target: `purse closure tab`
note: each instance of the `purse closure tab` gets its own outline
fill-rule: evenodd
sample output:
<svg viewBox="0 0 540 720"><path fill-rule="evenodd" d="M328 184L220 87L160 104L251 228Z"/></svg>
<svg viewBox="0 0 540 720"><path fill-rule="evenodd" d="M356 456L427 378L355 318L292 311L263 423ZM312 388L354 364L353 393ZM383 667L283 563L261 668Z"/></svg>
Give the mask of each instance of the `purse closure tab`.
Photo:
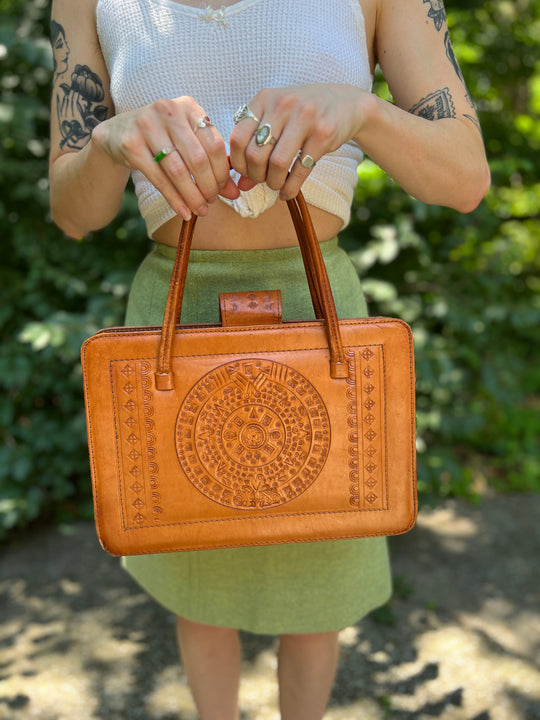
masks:
<svg viewBox="0 0 540 720"><path fill-rule="evenodd" d="M224 327L277 324L282 323L282 303L280 290L256 291L219 293L221 322Z"/></svg>

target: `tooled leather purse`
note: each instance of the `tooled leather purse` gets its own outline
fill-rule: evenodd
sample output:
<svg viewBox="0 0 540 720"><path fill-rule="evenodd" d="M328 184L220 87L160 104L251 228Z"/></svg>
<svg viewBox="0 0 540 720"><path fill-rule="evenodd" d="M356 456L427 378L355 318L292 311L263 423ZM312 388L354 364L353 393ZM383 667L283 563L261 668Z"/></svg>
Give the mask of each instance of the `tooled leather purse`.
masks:
<svg viewBox="0 0 540 720"><path fill-rule="evenodd" d="M401 320L381 317L338 320L325 266L305 202L301 195L288 203L301 248L316 320L281 322L278 291L221 295L221 325L178 325L195 219L183 224L162 327L123 327L103 329L83 343L82 360L96 527L101 544L113 556L388 535L409 531L416 519L415 414L413 347L410 328Z"/></svg>

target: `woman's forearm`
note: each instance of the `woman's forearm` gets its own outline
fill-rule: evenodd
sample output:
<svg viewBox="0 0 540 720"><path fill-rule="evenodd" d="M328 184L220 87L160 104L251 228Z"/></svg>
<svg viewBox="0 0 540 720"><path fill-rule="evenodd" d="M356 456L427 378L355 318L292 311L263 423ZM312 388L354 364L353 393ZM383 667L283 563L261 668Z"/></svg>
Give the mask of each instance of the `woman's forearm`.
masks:
<svg viewBox="0 0 540 720"><path fill-rule="evenodd" d="M395 180L404 190L417 199L427 203L447 206L462 212L470 212L480 203L490 185L490 173L485 154L483 142L477 128L470 121L453 118L445 118L431 121L405 111L394 105L372 95L372 101L367 112L364 97L362 111L365 120L361 129L354 138L369 157Z"/></svg>
<svg viewBox="0 0 540 720"><path fill-rule="evenodd" d="M96 142L91 140L81 151L63 154L55 159L50 168L50 198L52 219L65 233L72 237L80 237L93 230L100 229L114 219L120 207L123 195L129 176L129 169L116 163L102 150Z"/></svg>

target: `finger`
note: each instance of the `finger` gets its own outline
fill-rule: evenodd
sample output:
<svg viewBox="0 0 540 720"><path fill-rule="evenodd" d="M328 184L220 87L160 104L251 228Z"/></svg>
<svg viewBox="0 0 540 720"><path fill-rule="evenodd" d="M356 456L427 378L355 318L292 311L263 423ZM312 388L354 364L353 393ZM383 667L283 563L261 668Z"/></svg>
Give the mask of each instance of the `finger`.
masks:
<svg viewBox="0 0 540 720"><path fill-rule="evenodd" d="M171 134L177 152L175 157L170 156L163 161L164 169L186 199L200 197L205 203L210 199L214 198L218 194L219 188L210 159L205 149L192 130L189 128L179 132L176 128Z"/></svg>
<svg viewBox="0 0 540 720"><path fill-rule="evenodd" d="M249 191L258 184L246 176L242 176L238 181L238 188L243 191Z"/></svg>
<svg viewBox="0 0 540 720"><path fill-rule="evenodd" d="M208 200L217 196L218 186L208 154L196 135L196 131L214 132L214 137L220 140L219 135L201 107L190 98L183 97L173 101L167 100L158 101L151 106L153 112L139 118L138 124L150 148L155 148L156 138L166 146L174 147L177 152L169 154L160 160L161 168L185 200L190 210L199 214L205 214ZM226 169L226 157L224 144L221 140L222 167Z"/></svg>
<svg viewBox="0 0 540 720"><path fill-rule="evenodd" d="M148 179L165 198L172 208L185 219L189 219L192 212L201 215L205 215L207 211L206 200L193 181L191 174L178 151L170 145L164 144L162 149L155 153L151 150L147 151L149 156L145 162L141 164L141 168ZM169 152L163 153L164 148Z"/></svg>
<svg viewBox="0 0 540 720"><path fill-rule="evenodd" d="M224 186L220 190L220 195L224 197L232 200L238 198L240 194L239 189L231 177L230 176Z"/></svg>
<svg viewBox="0 0 540 720"><path fill-rule="evenodd" d="M260 123L259 117L260 117L256 101L252 104L242 106L235 115L235 125L229 137L231 166L241 175L247 175L248 169L247 160L245 154L247 147L252 139L253 135Z"/></svg>
<svg viewBox="0 0 540 720"><path fill-rule="evenodd" d="M317 162L314 155L304 150L299 152L287 178L280 191L280 200L288 200L297 196L303 184L315 167ZM307 142L305 148L309 148Z"/></svg>
<svg viewBox="0 0 540 720"><path fill-rule="evenodd" d="M245 154L247 162L247 176L257 183L265 182L267 177L269 162L275 151L280 158L284 155L279 151L280 143L280 137L282 126L277 120L273 124L263 117L261 123L254 133L247 147Z"/></svg>
<svg viewBox="0 0 540 720"><path fill-rule="evenodd" d="M180 148L175 147L173 152L169 154L159 162L159 168L164 176L163 180L160 176L159 182L165 182L170 181L179 194L181 195L190 211L194 212L198 215L205 215L208 210L207 199L203 191L195 181L193 171L187 164L183 154ZM161 192L161 188L156 185L157 189Z"/></svg>
<svg viewBox="0 0 540 720"><path fill-rule="evenodd" d="M197 121L194 128L194 134L204 150L208 158L213 175L213 180L209 177L208 195L206 195L206 188L204 182L204 178L195 177L197 183L202 193L211 201L226 188L230 193L230 166L225 144L223 139L208 117L209 116L205 116ZM217 188L217 192L211 193Z"/></svg>
<svg viewBox="0 0 540 720"><path fill-rule="evenodd" d="M149 157L145 157L143 163L138 165L147 178L159 191L178 213L178 207L185 207L179 212L184 217L189 216L191 212L201 215L207 214L207 201L194 182L191 172L184 159L182 145L188 132L193 136L193 132L188 123L187 114L177 112L176 104L169 101L161 101L154 104L152 111L141 115L137 120L138 131L145 143Z"/></svg>
<svg viewBox="0 0 540 720"><path fill-rule="evenodd" d="M306 167L297 168L295 161L298 156L298 149L301 145L304 139L303 135L298 132L299 125L294 122L289 122L283 130L279 138L279 142L273 150L268 160L268 167L265 181L270 188L274 190L282 190L288 178L290 173L293 169L302 182L310 174Z"/></svg>
<svg viewBox="0 0 540 720"><path fill-rule="evenodd" d="M208 202L212 202L220 192L220 188L227 184L229 175L229 166L224 141L207 118L204 116L191 124L188 120L178 122L169 129L177 152L163 159L162 166L166 174L186 202L189 209L199 215L205 215L208 211Z"/></svg>

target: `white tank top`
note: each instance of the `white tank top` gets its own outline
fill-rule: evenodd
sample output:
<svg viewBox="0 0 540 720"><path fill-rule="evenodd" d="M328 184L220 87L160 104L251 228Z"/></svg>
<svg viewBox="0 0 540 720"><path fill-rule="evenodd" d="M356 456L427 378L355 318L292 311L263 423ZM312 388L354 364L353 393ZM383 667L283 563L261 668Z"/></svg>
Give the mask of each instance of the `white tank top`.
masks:
<svg viewBox="0 0 540 720"><path fill-rule="evenodd" d="M117 114L142 107L158 99L190 95L203 107L227 143L232 130L234 112L263 88L295 86L319 82L352 84L370 92L372 85L362 10L358 0L239 0L231 6L217 10L190 7L171 0L97 0L97 26L100 43L110 76L112 96ZM364 156L358 145L351 141L321 158L302 187L307 202L341 218L344 225L348 224L358 165ZM141 213L150 235L175 214L163 197L139 170L132 173ZM265 185L259 185L231 204L244 216L254 217L275 202L277 194Z"/></svg>

